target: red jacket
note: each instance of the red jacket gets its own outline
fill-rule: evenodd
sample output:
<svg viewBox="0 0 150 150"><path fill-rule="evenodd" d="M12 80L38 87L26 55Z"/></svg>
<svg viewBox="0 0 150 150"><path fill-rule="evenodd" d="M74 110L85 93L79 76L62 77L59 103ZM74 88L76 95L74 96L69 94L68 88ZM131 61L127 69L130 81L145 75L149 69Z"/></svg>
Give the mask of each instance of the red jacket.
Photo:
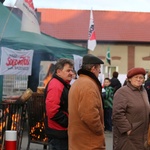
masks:
<svg viewBox="0 0 150 150"><path fill-rule="evenodd" d="M59 136L65 137L67 136L68 118L68 92L70 87L71 86L59 77L56 75L54 75L54 76L50 82L49 83L46 89L46 112L48 127L48 132L47 134L51 137L58 137L59 139Z"/></svg>

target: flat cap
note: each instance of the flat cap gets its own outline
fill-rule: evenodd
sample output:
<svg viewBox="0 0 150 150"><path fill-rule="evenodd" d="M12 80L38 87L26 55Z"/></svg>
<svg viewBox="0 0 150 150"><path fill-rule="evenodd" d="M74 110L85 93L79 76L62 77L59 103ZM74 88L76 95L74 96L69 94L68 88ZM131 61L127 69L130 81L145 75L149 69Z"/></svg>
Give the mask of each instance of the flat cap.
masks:
<svg viewBox="0 0 150 150"><path fill-rule="evenodd" d="M127 78L130 78L136 75L141 74L145 76L146 72L144 68L133 68L129 70L127 74Z"/></svg>
<svg viewBox="0 0 150 150"><path fill-rule="evenodd" d="M104 62L102 60L95 56L91 54L86 54L83 58L83 64L104 64Z"/></svg>

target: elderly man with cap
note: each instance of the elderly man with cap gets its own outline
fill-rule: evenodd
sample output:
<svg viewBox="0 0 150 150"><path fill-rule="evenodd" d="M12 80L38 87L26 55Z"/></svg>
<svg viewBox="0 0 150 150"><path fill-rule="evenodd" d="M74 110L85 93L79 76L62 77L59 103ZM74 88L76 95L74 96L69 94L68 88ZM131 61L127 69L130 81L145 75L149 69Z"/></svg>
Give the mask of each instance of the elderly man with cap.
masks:
<svg viewBox="0 0 150 150"><path fill-rule="evenodd" d="M147 94L145 89L143 86L144 81L146 72L144 68L132 68L132 69L128 71L127 76L128 82L127 80L127 85L124 86L117 90L117 91L114 96L113 103L113 146L114 146L113 150L145 150L144 145L145 141L147 140L147 136L149 121L150 109Z"/></svg>
<svg viewBox="0 0 150 150"><path fill-rule="evenodd" d="M83 57L82 67L78 72L79 77L76 81L71 87L69 93L68 103L69 113L69 124L68 128L69 142L69 150L105 150L105 144L104 129L103 110L101 94L101 84L98 79L98 76L101 71L100 72L101 66L102 63L103 65L103 61L97 57L94 56L94 55L88 54Z"/></svg>

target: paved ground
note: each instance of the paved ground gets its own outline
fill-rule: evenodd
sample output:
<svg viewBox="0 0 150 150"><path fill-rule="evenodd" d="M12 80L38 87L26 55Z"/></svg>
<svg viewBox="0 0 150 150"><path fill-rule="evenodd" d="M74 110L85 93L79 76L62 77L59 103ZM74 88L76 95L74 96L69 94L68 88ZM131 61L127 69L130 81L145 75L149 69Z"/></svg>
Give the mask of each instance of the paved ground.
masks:
<svg viewBox="0 0 150 150"><path fill-rule="evenodd" d="M113 136L112 133L107 133L106 135L105 133L106 141L106 150L113 150L113 142L112 144L113 140Z"/></svg>
<svg viewBox="0 0 150 150"><path fill-rule="evenodd" d="M106 150L112 150L112 133L107 133L105 134L106 140ZM27 132L25 131L23 136L21 150L26 150L28 142L28 139ZM31 143L30 146L30 150L43 150L43 145Z"/></svg>

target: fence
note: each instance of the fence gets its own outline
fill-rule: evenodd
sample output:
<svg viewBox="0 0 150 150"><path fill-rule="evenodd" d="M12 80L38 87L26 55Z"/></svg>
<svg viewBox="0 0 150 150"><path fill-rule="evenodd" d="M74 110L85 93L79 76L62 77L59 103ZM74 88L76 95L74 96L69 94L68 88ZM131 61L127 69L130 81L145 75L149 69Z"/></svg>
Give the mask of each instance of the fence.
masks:
<svg viewBox="0 0 150 150"><path fill-rule="evenodd" d="M26 104L14 103L10 102L12 103L1 103L0 106L0 149L2 150L4 149L5 139L5 131L8 130L16 130L17 132L17 150L20 150L21 148L22 139L24 127L25 118L26 110Z"/></svg>
<svg viewBox="0 0 150 150"><path fill-rule="evenodd" d="M19 96L27 89L28 77L27 75L4 75L3 80L3 96L12 96L16 95Z"/></svg>
<svg viewBox="0 0 150 150"><path fill-rule="evenodd" d="M43 94L33 93L31 98L27 101L27 108L28 124L28 143L27 150L29 150L30 144L31 143L41 144L43 145L43 149L47 149L48 139L45 133L45 128L44 124L45 116L45 103L44 96Z"/></svg>

